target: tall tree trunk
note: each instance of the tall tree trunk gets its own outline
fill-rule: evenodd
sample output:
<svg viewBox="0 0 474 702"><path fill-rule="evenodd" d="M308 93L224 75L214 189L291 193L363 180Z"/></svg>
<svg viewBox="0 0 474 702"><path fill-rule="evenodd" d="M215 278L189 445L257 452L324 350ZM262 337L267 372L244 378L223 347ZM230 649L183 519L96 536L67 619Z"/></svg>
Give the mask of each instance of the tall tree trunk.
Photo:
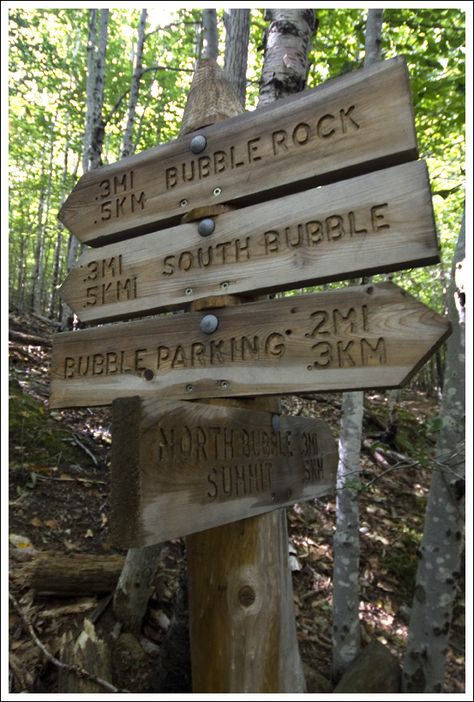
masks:
<svg viewBox="0 0 474 702"><path fill-rule="evenodd" d="M18 260L17 279L17 288L16 303L19 309L24 310L25 306L25 278L26 262L27 240L25 236L20 236L20 248Z"/></svg>
<svg viewBox="0 0 474 702"><path fill-rule="evenodd" d="M334 538L333 611L332 651L333 655L332 667L334 679L339 679L349 665L356 657L360 649L359 594L359 558L360 554L358 497L355 485L359 482L360 454L362 432L364 395L362 391L343 393L342 414L339 443L339 459L337 481L336 514L336 530ZM364 65L368 65L380 59L380 49L383 10L371 9L368 14L366 29L366 52Z"/></svg>
<svg viewBox="0 0 474 702"><path fill-rule="evenodd" d="M448 314L453 330L447 344L446 365L441 406L442 425L438 437L417 572L407 646L403 666L403 692L436 693L442 692L447 647L457 582L460 572L463 539L464 517L465 406L465 293L464 288L465 224L464 216L454 257L448 299Z"/></svg>
<svg viewBox="0 0 474 702"><path fill-rule="evenodd" d="M101 158L104 136L104 125L102 117L104 94L105 65L109 16L109 9L104 9L100 11L98 33L93 93L93 105L92 128L91 139L89 151L89 165L88 170L94 169L100 167L101 163Z"/></svg>
<svg viewBox="0 0 474 702"><path fill-rule="evenodd" d="M50 242L50 237L47 238L47 225L49 216L51 201L51 191L53 171L53 163L55 136L55 125L57 117L57 112L51 126L51 133L49 159L49 168L45 200L45 208L43 222L42 242L38 270L37 288L38 296L37 303L35 306L35 312L41 314L43 310L44 299L45 295L45 270L47 270L49 265Z"/></svg>
<svg viewBox="0 0 474 702"><path fill-rule="evenodd" d="M224 75L234 88L241 104L245 107L246 95L246 77L248 54L248 50L250 27L250 10L246 9L231 9L229 10L224 10L224 22L226 30L226 34L224 68Z"/></svg>
<svg viewBox="0 0 474 702"><path fill-rule="evenodd" d="M105 67L109 14L109 9L103 9L99 11L91 9L89 16L88 61L86 121L82 164L84 173L100 166L104 137L104 123L102 115L103 108ZM80 244L77 238L71 234L68 241L67 268L68 272L75 265L80 249ZM67 305L63 303L62 310L62 327L67 326L67 319L71 316L71 311Z"/></svg>
<svg viewBox="0 0 474 702"><path fill-rule="evenodd" d="M64 226L58 219L57 228L57 235L54 249L53 262L52 281L48 307L48 317L53 318L55 305L57 300L57 290L60 280L60 267L62 250ZM60 195L60 203L62 207L65 198L68 177L69 155L69 116L67 116L66 121L63 171L61 180Z"/></svg>
<svg viewBox="0 0 474 702"><path fill-rule="evenodd" d="M202 14L203 22L202 32L203 30L202 43L201 58L206 59L216 60L218 55L218 43L217 20L216 9L204 9Z"/></svg>
<svg viewBox="0 0 474 702"><path fill-rule="evenodd" d="M36 234L35 255L35 260L32 283L32 308L34 312L41 314L41 296L44 273L44 249L45 227L47 220L49 209L49 202L51 190L51 183L52 165L54 146L54 120L50 129L49 168L47 183L46 187L44 186L45 166L45 158L43 153L41 168L41 183L40 200L38 210Z"/></svg>
<svg viewBox="0 0 474 702"><path fill-rule="evenodd" d="M262 72L259 100L259 106L265 105L279 98L299 92L305 88L309 66L309 52L311 40L317 26L314 10L308 9L272 9L266 11L265 18L272 22L266 34L264 60Z"/></svg>
<svg viewBox="0 0 474 702"><path fill-rule="evenodd" d="M86 121L84 135L82 168L84 173L89 170L90 150L90 146L92 139L92 129L94 109L93 100L94 102L94 92L96 65L95 57L97 48L97 9L89 9L89 16L87 52L86 100Z"/></svg>
<svg viewBox="0 0 474 702"><path fill-rule="evenodd" d="M132 138L132 133L135 120L135 113L138 100L140 77L141 79L143 52L145 37L145 30L147 19L147 9L142 9L139 20L137 46L135 60L135 65L131 81L131 85L129 99L127 123L123 138L121 154L122 159L133 153Z"/></svg>

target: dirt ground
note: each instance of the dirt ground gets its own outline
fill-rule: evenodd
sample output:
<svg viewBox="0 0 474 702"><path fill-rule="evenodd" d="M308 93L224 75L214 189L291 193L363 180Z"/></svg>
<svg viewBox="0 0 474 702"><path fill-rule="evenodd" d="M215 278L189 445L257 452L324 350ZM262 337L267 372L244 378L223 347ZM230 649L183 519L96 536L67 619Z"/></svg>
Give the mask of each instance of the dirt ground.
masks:
<svg viewBox="0 0 474 702"><path fill-rule="evenodd" d="M9 499L10 591L38 637L52 655L58 656L68 631L75 638L83 628L85 619L92 620L99 634L113 649L114 687L135 692L191 692L186 600L186 555L182 538L164 544L150 602L139 638L121 633L113 614L110 591L85 591L75 595L43 592L31 586L29 566L39 554L47 553L52 564L62 555L91 554L113 561L114 556L125 556L125 551L113 547L109 538L109 477L112 416L109 409L47 410L51 325L17 313L11 317L10 370L10 490ZM431 418L437 414L436 401L412 389L406 389L398 406L398 430L394 441L386 436L388 403L386 393L367 393L361 472L360 511L361 562L360 567L360 617L363 644L378 639L401 661L403 655L430 475L430 455L435 439ZM298 636L303 662L329 680L331 676L332 541L335 529L335 494L288 508L291 562ZM10 608L10 691L15 692L58 692L58 669L42 652L13 602ZM464 575L459 580L447 658L444 693L464 692ZM284 413L326 419L336 437L339 431L341 395L331 394L283 398ZM29 343L20 334L43 339L45 344Z"/></svg>

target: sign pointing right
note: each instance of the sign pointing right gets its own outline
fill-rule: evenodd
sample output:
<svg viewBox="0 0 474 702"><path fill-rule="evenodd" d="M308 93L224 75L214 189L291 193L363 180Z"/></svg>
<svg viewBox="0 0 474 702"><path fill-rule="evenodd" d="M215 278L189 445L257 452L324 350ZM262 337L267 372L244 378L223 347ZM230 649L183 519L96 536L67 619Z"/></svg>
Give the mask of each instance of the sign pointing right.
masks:
<svg viewBox="0 0 474 702"><path fill-rule="evenodd" d="M269 300L215 310L213 325L203 324L206 313L198 312L159 317L151 320L113 324L55 335L53 342L51 407L110 405L115 398L135 395L171 399L188 399L260 395L402 386L451 332L449 322L390 282L382 284L343 288L322 293Z"/></svg>
<svg viewBox="0 0 474 702"><path fill-rule="evenodd" d="M212 224L211 234L201 235L197 221L138 237L134 239L84 251L78 262L61 287L61 296L82 321L88 322L137 316L163 309L182 307L194 300L223 293L234 294L288 289L438 262L439 253L434 224L430 189L426 164L420 161L397 166L347 180L223 214L203 222Z"/></svg>

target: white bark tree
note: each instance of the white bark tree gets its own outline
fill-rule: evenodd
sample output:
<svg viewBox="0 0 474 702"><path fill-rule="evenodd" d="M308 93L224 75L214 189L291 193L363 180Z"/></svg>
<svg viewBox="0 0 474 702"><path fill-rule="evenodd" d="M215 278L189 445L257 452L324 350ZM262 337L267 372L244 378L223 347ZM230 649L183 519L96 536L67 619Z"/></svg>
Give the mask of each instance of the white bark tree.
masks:
<svg viewBox="0 0 474 702"><path fill-rule="evenodd" d="M336 517L336 529L334 537L333 610L332 651L333 655L332 668L334 679L338 680L360 651L359 594L359 559L360 555L358 498L357 487L359 480L361 440L362 434L364 393L360 391L343 393L342 414L339 443L339 460L337 478ZM365 56L364 65L368 65L380 59L381 28L383 19L382 10L372 9L368 13L366 29Z"/></svg>
<svg viewBox="0 0 474 702"><path fill-rule="evenodd" d="M101 156L104 138L104 122L102 117L104 96L105 67L109 16L109 9L96 10L90 9L89 14L88 55L87 65L88 67L86 87L87 98L86 109L86 120L82 164L84 173L101 165ZM68 271L74 267L80 248L80 244L77 238L71 233L68 243L67 266ZM62 322L63 328L67 323L67 319L71 314L70 309L64 303L62 314Z"/></svg>
<svg viewBox="0 0 474 702"><path fill-rule="evenodd" d="M133 153L132 133L135 120L136 107L138 100L140 79L142 74L142 67L143 53L145 38L145 31L147 19L147 9L142 9L140 16L138 30L137 45L135 57L135 63L131 81L128 108L127 122L123 137L121 153L121 158L125 158Z"/></svg>
<svg viewBox="0 0 474 702"><path fill-rule="evenodd" d="M440 414L442 423L437 443L417 572L406 653L404 658L402 683L404 692L429 693L442 693L445 664L453 606L460 569L463 544L464 509L465 427L465 301L464 278L466 274L464 262L465 252L465 224L464 217L454 257L448 297L448 316L452 325L452 333L447 342L446 365Z"/></svg>
<svg viewBox="0 0 474 702"><path fill-rule="evenodd" d="M265 36L265 51L260 88L259 101L259 107L269 103L279 98L299 92L305 88L309 66L309 50L312 38L317 26L314 10L308 9L272 9L266 11L265 18L271 22Z"/></svg>

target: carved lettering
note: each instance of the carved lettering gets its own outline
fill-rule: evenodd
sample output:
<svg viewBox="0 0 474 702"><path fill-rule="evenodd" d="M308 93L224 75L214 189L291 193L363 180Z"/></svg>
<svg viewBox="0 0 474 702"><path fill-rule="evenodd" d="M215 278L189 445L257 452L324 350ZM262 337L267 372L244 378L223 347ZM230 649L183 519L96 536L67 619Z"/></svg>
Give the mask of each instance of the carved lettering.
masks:
<svg viewBox="0 0 474 702"><path fill-rule="evenodd" d="M379 337L374 343L365 338L361 338L362 365L366 366L371 365L383 365L387 363L385 341L383 337Z"/></svg>
<svg viewBox="0 0 474 702"><path fill-rule="evenodd" d="M272 489L272 463L268 461L262 461L254 463L236 463L229 465L216 466L212 467L207 476L207 496L210 501L229 499L233 499L247 495L255 495Z"/></svg>
<svg viewBox="0 0 474 702"><path fill-rule="evenodd" d="M371 207L371 218L372 228L374 232L381 230L390 228L390 225L387 223L382 224L378 224L378 220L384 220L385 214L377 212L382 208L386 208L388 206L387 202L382 204Z"/></svg>

